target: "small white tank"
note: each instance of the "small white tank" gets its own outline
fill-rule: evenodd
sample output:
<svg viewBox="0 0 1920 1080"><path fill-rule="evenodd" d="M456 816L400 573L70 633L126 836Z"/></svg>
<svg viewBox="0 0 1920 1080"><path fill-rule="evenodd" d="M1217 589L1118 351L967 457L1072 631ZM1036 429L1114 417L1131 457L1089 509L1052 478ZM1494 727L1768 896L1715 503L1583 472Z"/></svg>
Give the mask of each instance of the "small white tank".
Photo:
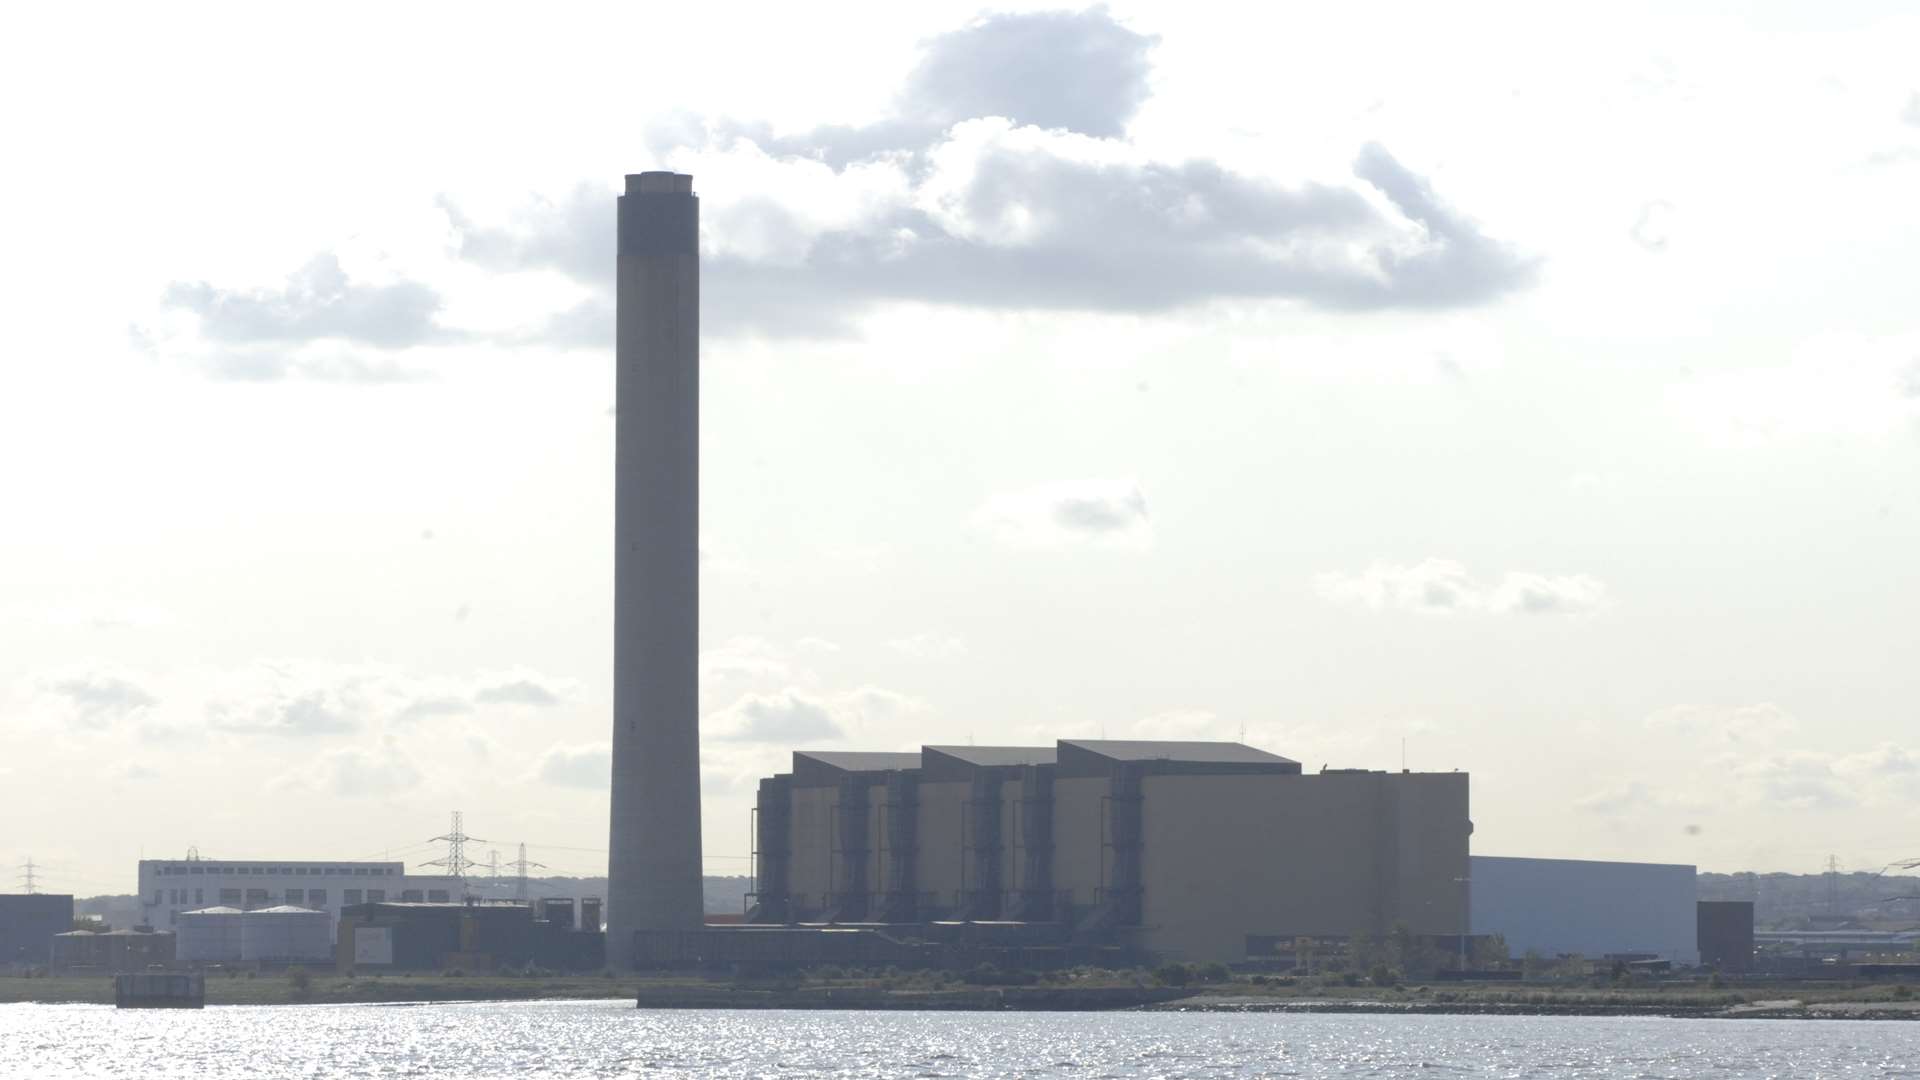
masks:
<svg viewBox="0 0 1920 1080"><path fill-rule="evenodd" d="M234 908L217 906L181 913L177 921L177 955L180 960L192 964L234 963L242 958L242 912Z"/></svg>
<svg viewBox="0 0 1920 1080"><path fill-rule="evenodd" d="M246 912L240 916L240 955L243 960L273 962L302 961L323 961L332 958L332 916L327 912L292 906L279 906Z"/></svg>

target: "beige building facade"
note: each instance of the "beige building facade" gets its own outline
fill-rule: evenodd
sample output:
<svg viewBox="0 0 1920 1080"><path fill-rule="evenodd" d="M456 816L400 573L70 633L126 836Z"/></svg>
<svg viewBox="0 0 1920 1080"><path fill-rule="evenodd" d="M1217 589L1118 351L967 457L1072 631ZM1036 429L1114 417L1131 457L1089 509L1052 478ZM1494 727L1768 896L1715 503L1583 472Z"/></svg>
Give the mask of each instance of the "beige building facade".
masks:
<svg viewBox="0 0 1920 1080"><path fill-rule="evenodd" d="M762 780L755 824L755 905L750 920L763 923L921 923L952 920L1055 923L1076 940L1102 940L1139 947L1166 959L1234 961L1247 957L1251 941L1382 935L1403 924L1418 935L1455 935L1467 927L1468 775L1342 770L1303 774L1297 762L1237 743L1064 740L1051 747L924 747L917 753L795 752L793 771Z"/></svg>

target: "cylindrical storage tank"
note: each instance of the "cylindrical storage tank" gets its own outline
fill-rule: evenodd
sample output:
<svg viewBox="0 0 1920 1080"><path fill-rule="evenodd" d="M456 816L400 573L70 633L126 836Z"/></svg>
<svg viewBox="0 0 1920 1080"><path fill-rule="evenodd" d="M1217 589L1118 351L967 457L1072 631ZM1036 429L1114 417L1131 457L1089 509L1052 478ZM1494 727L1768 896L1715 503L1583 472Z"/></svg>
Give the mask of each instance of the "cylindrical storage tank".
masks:
<svg viewBox="0 0 1920 1080"><path fill-rule="evenodd" d="M213 907L181 913L176 923L178 959L191 964L208 964L234 962L242 959L242 911L229 907Z"/></svg>
<svg viewBox="0 0 1920 1080"><path fill-rule="evenodd" d="M279 906L247 912L241 916L241 959L252 962L286 962L323 961L332 957L332 919L327 912L291 906Z"/></svg>

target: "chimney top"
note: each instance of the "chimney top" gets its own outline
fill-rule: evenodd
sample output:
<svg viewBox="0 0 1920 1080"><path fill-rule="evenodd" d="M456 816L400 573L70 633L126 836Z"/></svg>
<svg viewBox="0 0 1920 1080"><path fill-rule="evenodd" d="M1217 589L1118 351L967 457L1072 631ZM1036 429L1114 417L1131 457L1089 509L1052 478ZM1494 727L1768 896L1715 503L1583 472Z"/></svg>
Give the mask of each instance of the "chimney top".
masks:
<svg viewBox="0 0 1920 1080"><path fill-rule="evenodd" d="M692 175L664 171L649 171L636 174L626 174L625 194L692 194Z"/></svg>

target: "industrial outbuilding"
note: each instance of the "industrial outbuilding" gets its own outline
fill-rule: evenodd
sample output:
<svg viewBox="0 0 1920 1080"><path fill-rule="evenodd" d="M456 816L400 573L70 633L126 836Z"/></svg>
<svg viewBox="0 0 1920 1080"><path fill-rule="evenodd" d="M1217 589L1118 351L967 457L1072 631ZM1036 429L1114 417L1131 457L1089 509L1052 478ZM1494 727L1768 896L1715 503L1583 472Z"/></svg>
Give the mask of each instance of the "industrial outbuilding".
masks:
<svg viewBox="0 0 1920 1080"><path fill-rule="evenodd" d="M74 911L73 896L66 894L29 893L0 895L0 967L47 965L50 961L53 936L73 929Z"/></svg>
<svg viewBox="0 0 1920 1080"><path fill-rule="evenodd" d="M1304 775L1298 762L1239 743L1064 739L1049 747L926 746L916 753L795 751L791 772L761 780L756 812L752 925L933 924L951 921L1050 925L1062 944L1104 943L1166 959L1235 961L1247 957L1250 939L1377 935L1403 924L1418 935L1457 935L1465 927L1468 836L1468 775L1336 770ZM690 951L654 936L646 947Z"/></svg>
<svg viewBox="0 0 1920 1080"><path fill-rule="evenodd" d="M1755 924L1754 905L1752 901L1698 901L1696 907L1696 934L1701 964L1729 974L1743 974L1752 970L1755 950Z"/></svg>
<svg viewBox="0 0 1920 1080"><path fill-rule="evenodd" d="M338 970L434 970L455 968L478 972L532 965L563 970L593 970L605 966L604 935L596 930L575 930L570 901L564 914L556 907L553 920L535 918L532 907L512 901L472 901L463 903L367 903L348 909L339 921L335 957Z"/></svg>
<svg viewBox="0 0 1920 1080"><path fill-rule="evenodd" d="M1690 865L1476 856L1471 859L1472 924L1475 935L1501 935L1513 957L1533 953L1543 957L1578 955L1592 961L1610 957L1655 957L1690 966L1698 963L1696 869Z"/></svg>
<svg viewBox="0 0 1920 1080"><path fill-rule="evenodd" d="M287 905L244 911L222 906L180 913L176 921L179 959L191 965L235 964L298 964L330 961L333 956L333 919L328 912Z"/></svg>
<svg viewBox="0 0 1920 1080"><path fill-rule="evenodd" d="M133 930L120 929L103 932L77 930L54 935L49 968L55 972L74 973L86 972L109 973L144 971L151 967L171 965L177 956L175 934L169 931Z"/></svg>
<svg viewBox="0 0 1920 1080"><path fill-rule="evenodd" d="M242 932L241 923L244 913L236 908L217 906L179 913L176 920L177 948L180 960L197 965L238 963L242 958Z"/></svg>

